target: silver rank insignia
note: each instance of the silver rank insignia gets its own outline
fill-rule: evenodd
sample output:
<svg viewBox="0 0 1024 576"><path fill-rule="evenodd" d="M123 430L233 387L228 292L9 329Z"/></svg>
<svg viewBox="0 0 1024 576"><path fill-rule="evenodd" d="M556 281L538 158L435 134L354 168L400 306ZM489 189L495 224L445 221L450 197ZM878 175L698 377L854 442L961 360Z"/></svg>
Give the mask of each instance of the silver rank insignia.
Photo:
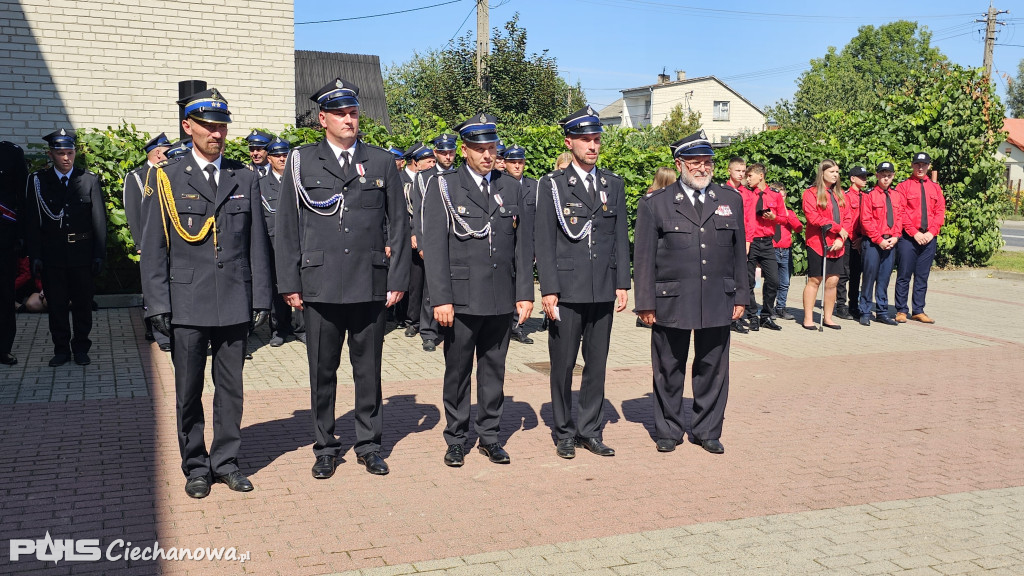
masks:
<svg viewBox="0 0 1024 576"><path fill-rule="evenodd" d="M602 186L607 186L607 182L604 176L603 175L600 179Z"/></svg>
<svg viewBox="0 0 1024 576"><path fill-rule="evenodd" d="M379 187L383 187L384 181L381 179L376 179L375 182L376 186Z"/></svg>
<svg viewBox="0 0 1024 576"><path fill-rule="evenodd" d="M458 206L457 209L457 211L460 215L465 214L466 214L466 207L464 206Z"/></svg>
<svg viewBox="0 0 1024 576"><path fill-rule="evenodd" d="M709 190L707 193L710 198L712 199L716 199L716 196L714 192L715 191Z"/></svg>
<svg viewBox="0 0 1024 576"><path fill-rule="evenodd" d="M361 184L365 184L366 183L366 179L365 177L361 177L360 176L359 181Z"/></svg>
<svg viewBox="0 0 1024 576"><path fill-rule="evenodd" d="M564 208L563 210L563 214L567 216L570 215L571 211L570 208Z"/></svg>
<svg viewBox="0 0 1024 576"><path fill-rule="evenodd" d="M507 211L506 210L503 206L499 208L499 212L503 214Z"/></svg>
<svg viewBox="0 0 1024 576"><path fill-rule="evenodd" d="M576 182L577 181L575 176L570 176L568 180L569 184L575 186Z"/></svg>
<svg viewBox="0 0 1024 576"><path fill-rule="evenodd" d="M677 193L674 198L675 202L679 202L685 198L684 194L680 192L681 193Z"/></svg>
<svg viewBox="0 0 1024 576"><path fill-rule="evenodd" d="M186 172L191 172L192 168L191 166L186 166Z"/></svg>

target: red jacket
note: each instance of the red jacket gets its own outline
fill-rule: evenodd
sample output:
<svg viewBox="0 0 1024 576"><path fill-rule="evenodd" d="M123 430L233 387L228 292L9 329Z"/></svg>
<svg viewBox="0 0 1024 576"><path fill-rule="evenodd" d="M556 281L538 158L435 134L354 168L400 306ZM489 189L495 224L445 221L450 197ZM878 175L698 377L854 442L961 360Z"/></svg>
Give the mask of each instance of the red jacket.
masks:
<svg viewBox="0 0 1024 576"><path fill-rule="evenodd" d="M750 242L756 238L774 236L775 222L763 218L757 214L757 206L760 190L752 190L742 185L739 190L742 196L744 205L744 217L746 230L746 242ZM780 213L784 200L778 192L766 187L763 191L763 210L771 209L776 215Z"/></svg>
<svg viewBox="0 0 1024 576"><path fill-rule="evenodd" d="M893 211L893 225L887 227L885 193L879 186L875 186L869 193L864 196L861 201L860 214L861 228L863 235L876 244L881 244L884 235L899 236L903 228L904 212L904 207L895 188L890 188L889 193Z"/></svg>
<svg viewBox="0 0 1024 576"><path fill-rule="evenodd" d="M783 202L777 215L776 225L778 225L780 234L779 239L773 241L774 248L791 248L792 244L792 233L799 231L803 228L803 225L794 211L788 209Z"/></svg>
<svg viewBox="0 0 1024 576"><path fill-rule="evenodd" d="M946 203L941 187L926 176L923 180L918 180L912 177L905 180L895 187L903 207L903 229L906 234L912 237L919 229L922 221L921 198L921 185L925 188L927 200L928 225L927 230L934 236L938 235L944 222Z"/></svg>
<svg viewBox="0 0 1024 576"><path fill-rule="evenodd" d="M860 206L862 199L862 195L867 192L855 191L851 186L844 194L846 202L853 214L853 223L849 238L855 244L860 239L862 232L860 222Z"/></svg>
<svg viewBox="0 0 1024 576"><path fill-rule="evenodd" d="M819 255L835 258L841 257L844 253L845 246L835 251L827 252L823 249L821 235L823 226L831 224L831 227L826 234L825 241L830 247L840 235L840 230L845 229L849 235L853 222L853 215L848 205L839 206L840 216L839 223L834 220L830 203L826 204L826 208L819 208L817 204L817 190L814 186L804 191L802 203L807 223L805 236L807 247Z"/></svg>

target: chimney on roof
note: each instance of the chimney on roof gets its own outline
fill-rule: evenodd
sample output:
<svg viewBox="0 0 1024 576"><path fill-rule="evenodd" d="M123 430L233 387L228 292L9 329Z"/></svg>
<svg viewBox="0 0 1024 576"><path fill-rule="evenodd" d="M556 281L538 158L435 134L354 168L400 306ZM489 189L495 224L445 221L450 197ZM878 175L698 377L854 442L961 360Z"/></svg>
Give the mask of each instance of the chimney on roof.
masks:
<svg viewBox="0 0 1024 576"><path fill-rule="evenodd" d="M658 76L658 80L657 84L663 84L668 83L670 80L670 76L664 73L660 73Z"/></svg>
<svg viewBox="0 0 1024 576"><path fill-rule="evenodd" d="M676 76L676 81L682 81L686 79L686 74L685 70L677 70L679 69L675 70Z"/></svg>

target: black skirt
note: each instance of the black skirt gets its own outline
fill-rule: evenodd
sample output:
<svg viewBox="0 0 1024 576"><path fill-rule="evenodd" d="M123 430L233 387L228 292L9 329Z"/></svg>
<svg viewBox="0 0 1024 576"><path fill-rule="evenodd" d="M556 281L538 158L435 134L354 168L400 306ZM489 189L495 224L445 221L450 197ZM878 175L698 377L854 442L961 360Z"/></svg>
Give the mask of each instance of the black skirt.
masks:
<svg viewBox="0 0 1024 576"><path fill-rule="evenodd" d="M822 256L818 255L813 249L807 248L807 258L808 266L807 273L808 277L821 277L822 267ZM840 275L842 271L842 257L838 257L834 258L830 256L826 259L825 268L826 276Z"/></svg>

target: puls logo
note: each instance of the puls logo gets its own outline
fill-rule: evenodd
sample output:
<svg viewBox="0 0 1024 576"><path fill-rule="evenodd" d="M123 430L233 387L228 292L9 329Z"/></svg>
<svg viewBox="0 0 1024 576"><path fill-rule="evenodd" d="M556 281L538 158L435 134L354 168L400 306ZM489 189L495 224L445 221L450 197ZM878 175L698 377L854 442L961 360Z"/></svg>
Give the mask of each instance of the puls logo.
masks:
<svg viewBox="0 0 1024 576"><path fill-rule="evenodd" d="M37 560L47 562L52 561L55 565L60 561L96 561L102 558L100 543L99 539L53 539L47 530L44 538L39 540L25 539L10 539L10 557L12 561L18 561L22 555L34 554Z"/></svg>

